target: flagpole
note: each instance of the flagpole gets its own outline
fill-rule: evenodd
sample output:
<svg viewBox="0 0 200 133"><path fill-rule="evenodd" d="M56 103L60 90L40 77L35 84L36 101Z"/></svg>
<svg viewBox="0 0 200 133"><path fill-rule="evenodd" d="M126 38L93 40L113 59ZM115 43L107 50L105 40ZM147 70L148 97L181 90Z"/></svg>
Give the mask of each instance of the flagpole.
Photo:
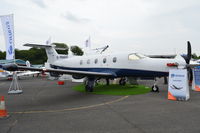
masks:
<svg viewBox="0 0 200 133"><path fill-rule="evenodd" d="M1 16L1 19L3 27L4 35L6 43L6 58L7 60L11 60L12 59L14 63L16 63L15 54L15 47L14 30L14 14L8 14L10 15ZM17 76L17 74L15 70L13 73L13 79L11 83L10 87L8 91L8 94L19 94L23 92L21 88L18 83Z"/></svg>
<svg viewBox="0 0 200 133"><path fill-rule="evenodd" d="M15 56L16 58L15 53L15 38L14 34L15 36L14 31L15 31L14 28L14 16L15 15L11 14L12 15L13 23L13 51L14 55L13 56L14 60L14 64L16 64L16 61Z"/></svg>

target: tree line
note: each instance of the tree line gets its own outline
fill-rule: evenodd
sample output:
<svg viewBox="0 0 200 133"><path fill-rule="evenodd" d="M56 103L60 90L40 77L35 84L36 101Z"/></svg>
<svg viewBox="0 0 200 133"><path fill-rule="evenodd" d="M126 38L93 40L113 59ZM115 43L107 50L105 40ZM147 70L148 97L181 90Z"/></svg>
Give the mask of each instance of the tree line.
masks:
<svg viewBox="0 0 200 133"><path fill-rule="evenodd" d="M30 61L31 64L44 64L47 60L47 56L45 50L46 49L31 48L27 50L23 50L15 49L15 57L16 59L20 59L26 61L26 60ZM67 56L69 49L69 48L66 44L62 43L52 43L57 46L56 47L58 54L66 54ZM84 53L80 47L76 46L71 46L70 49L74 55L80 56L84 54ZM0 51L0 60L4 60L6 57L6 52ZM58 50L61 49L63 50Z"/></svg>

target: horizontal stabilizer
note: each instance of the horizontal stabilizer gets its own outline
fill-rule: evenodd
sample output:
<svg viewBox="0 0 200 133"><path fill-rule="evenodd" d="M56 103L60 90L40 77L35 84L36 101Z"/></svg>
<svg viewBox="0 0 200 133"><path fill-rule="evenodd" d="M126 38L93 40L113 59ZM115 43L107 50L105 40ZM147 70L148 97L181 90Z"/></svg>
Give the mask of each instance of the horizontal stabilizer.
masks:
<svg viewBox="0 0 200 133"><path fill-rule="evenodd" d="M36 44L32 44L28 43L23 45L25 46L39 48L49 48L54 46L56 45L50 45ZM55 47L56 50L67 50L67 48L63 48Z"/></svg>
<svg viewBox="0 0 200 133"><path fill-rule="evenodd" d="M24 46L32 47L39 48L50 48L54 45L46 45L38 44L34 44L26 43L28 44L24 44Z"/></svg>

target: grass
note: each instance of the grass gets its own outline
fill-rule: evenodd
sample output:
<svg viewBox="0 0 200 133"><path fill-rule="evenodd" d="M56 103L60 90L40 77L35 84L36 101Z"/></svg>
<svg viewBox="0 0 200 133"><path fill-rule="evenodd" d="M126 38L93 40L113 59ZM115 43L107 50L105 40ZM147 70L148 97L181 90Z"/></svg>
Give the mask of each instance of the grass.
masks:
<svg viewBox="0 0 200 133"><path fill-rule="evenodd" d="M133 95L144 94L149 92L152 90L148 87L146 87L142 85L132 85L128 84L124 86L116 85L117 84L113 84L108 86L106 85L99 85L95 86L94 91L89 93L95 94L112 95ZM85 92L85 87L82 83L81 85L76 85L78 86L73 87L74 90L82 92Z"/></svg>

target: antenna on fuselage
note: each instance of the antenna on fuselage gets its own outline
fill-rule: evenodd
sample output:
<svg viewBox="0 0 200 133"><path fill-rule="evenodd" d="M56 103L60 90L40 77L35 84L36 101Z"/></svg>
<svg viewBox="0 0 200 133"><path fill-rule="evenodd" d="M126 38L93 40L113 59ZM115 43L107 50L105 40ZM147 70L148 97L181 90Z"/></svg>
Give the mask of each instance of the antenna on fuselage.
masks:
<svg viewBox="0 0 200 133"><path fill-rule="evenodd" d="M102 54L103 52L109 48L109 45L108 45L104 47L100 53Z"/></svg>

